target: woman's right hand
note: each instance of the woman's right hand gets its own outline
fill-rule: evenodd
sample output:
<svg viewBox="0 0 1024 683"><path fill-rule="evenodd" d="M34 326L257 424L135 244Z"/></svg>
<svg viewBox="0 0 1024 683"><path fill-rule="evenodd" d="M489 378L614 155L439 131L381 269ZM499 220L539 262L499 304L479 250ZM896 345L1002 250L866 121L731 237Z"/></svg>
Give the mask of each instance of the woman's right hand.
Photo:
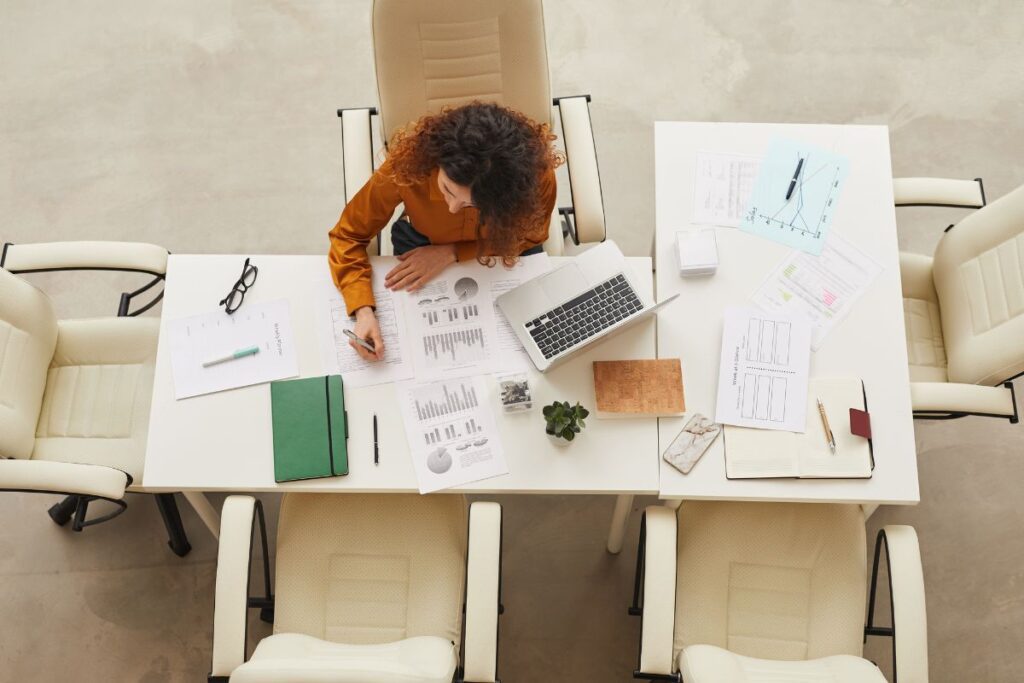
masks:
<svg viewBox="0 0 1024 683"><path fill-rule="evenodd" d="M349 343L359 356L368 361L375 361L384 359L384 345L381 335L379 324L372 307L364 306L355 311L355 325L353 331L359 337L370 342L374 346L375 352L370 351L350 339Z"/></svg>

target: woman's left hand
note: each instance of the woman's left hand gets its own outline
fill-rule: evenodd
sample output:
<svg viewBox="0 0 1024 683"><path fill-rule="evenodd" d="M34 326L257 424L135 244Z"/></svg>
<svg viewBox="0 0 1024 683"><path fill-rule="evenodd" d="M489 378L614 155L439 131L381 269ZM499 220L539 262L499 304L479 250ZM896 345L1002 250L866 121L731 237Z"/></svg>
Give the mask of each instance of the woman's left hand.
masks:
<svg viewBox="0 0 1024 683"><path fill-rule="evenodd" d="M418 247L398 256L400 263L386 275L385 286L389 289L415 291L425 285L449 265L457 260L456 253L456 246L453 244Z"/></svg>

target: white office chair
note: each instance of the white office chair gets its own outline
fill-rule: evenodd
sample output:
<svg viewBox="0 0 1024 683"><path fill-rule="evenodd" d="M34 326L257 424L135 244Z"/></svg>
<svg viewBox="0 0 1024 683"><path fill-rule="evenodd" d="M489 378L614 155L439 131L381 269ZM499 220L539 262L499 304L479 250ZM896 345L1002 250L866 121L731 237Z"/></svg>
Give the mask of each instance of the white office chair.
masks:
<svg viewBox="0 0 1024 683"><path fill-rule="evenodd" d="M885 679L875 665L862 658L862 644L869 634L893 637L893 672L901 683L927 682L927 642L924 586L916 532L909 526L885 526L876 540L866 627L864 619L867 571L864 515L859 505L708 502L686 502L676 511L663 507L647 507L642 522L632 614L643 616L637 679L691 683L749 683L787 681L881 682ZM885 546L893 627L874 626L874 609L881 547Z"/></svg>
<svg viewBox="0 0 1024 683"><path fill-rule="evenodd" d="M372 13L374 50L381 119L385 144L399 128L447 105L460 105L476 100L494 102L516 109L538 122L551 124L551 100L542 0L438 0L428 3L417 0L374 0ZM564 234L570 236L575 244L599 242L605 240L605 220L594 140L589 111L590 95L556 98L553 104L559 108L573 204L555 211L545 250L552 255L562 254ZM376 107L337 110L341 121L346 204L373 174L371 115L379 113ZM388 231L382 232L380 253L390 253Z"/></svg>
<svg viewBox="0 0 1024 683"><path fill-rule="evenodd" d="M466 501L461 495L388 495L288 493L283 497L277 538L275 595L271 591L268 550L261 503L249 496L230 496L223 507L216 584L213 661L209 682L254 683L491 683L496 681L498 622L500 599L501 513L499 504L477 502L470 505L467 526ZM246 615L249 607L262 608L261 618L274 623L274 634L262 640L248 659L246 655ZM252 538L258 521L263 555L264 597L248 597Z"/></svg>
<svg viewBox="0 0 1024 683"><path fill-rule="evenodd" d="M67 242L14 245L6 243L0 256L0 490L68 494L64 500L50 508L50 517L60 526L72 521L73 531L114 518L128 506L123 497L142 476L159 325L159 319L134 317L152 307L162 296L162 289L153 289L163 281L168 251L154 245L118 242ZM117 317L57 320L51 300L44 293L14 274L68 270L109 270L148 273L154 278L140 289L122 294ZM190 549L172 493L155 495L174 552L183 557ZM88 520L88 506L99 499L116 505L113 511ZM152 289L151 300L132 311L134 298Z"/></svg>
<svg viewBox="0 0 1024 683"><path fill-rule="evenodd" d="M1019 420L1012 380L1024 374L1024 186L987 205L982 179L971 181L925 178L904 178L893 180L896 206L946 206L978 209L955 225L948 226L937 247L934 258L902 252L900 256L913 411L921 419L946 419L977 415L1007 418L1015 424Z"/></svg>

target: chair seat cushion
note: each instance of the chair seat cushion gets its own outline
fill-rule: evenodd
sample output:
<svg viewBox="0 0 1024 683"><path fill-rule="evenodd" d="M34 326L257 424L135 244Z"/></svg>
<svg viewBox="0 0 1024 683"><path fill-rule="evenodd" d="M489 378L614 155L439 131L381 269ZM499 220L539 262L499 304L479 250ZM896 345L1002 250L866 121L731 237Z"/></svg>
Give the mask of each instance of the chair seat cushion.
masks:
<svg viewBox="0 0 1024 683"><path fill-rule="evenodd" d="M303 634L275 634L261 641L248 661L236 669L230 677L231 683L451 683L457 663L454 645L442 638L426 636L413 638L391 643L371 645L352 645L328 642Z"/></svg>
<svg viewBox="0 0 1024 683"><path fill-rule="evenodd" d="M142 477L159 326L159 319L122 317L59 321L55 353L48 372L32 458L40 460L103 465L126 471L138 484Z"/></svg>
<svg viewBox="0 0 1024 683"><path fill-rule="evenodd" d="M694 645L684 649L679 658L679 668L686 683L776 683L783 681L790 683L885 683L886 679L875 665L867 660L850 655L838 655L809 660L787 661L760 659L738 655L712 645Z"/></svg>
<svg viewBox="0 0 1024 683"><path fill-rule="evenodd" d="M937 294L933 281L932 269L933 263L931 258L916 254L900 253L900 261L906 336L911 380L923 382L947 382L947 361Z"/></svg>

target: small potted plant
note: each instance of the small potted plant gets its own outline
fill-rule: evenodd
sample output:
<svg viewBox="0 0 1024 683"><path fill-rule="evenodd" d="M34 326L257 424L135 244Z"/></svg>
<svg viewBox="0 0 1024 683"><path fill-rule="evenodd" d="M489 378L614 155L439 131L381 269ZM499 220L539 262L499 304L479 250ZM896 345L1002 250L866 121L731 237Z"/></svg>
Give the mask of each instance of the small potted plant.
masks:
<svg viewBox="0 0 1024 683"><path fill-rule="evenodd" d="M585 427L584 419L591 413L577 402L574 407L564 401L557 401L542 408L546 424L545 431L551 441L560 446L567 446Z"/></svg>

